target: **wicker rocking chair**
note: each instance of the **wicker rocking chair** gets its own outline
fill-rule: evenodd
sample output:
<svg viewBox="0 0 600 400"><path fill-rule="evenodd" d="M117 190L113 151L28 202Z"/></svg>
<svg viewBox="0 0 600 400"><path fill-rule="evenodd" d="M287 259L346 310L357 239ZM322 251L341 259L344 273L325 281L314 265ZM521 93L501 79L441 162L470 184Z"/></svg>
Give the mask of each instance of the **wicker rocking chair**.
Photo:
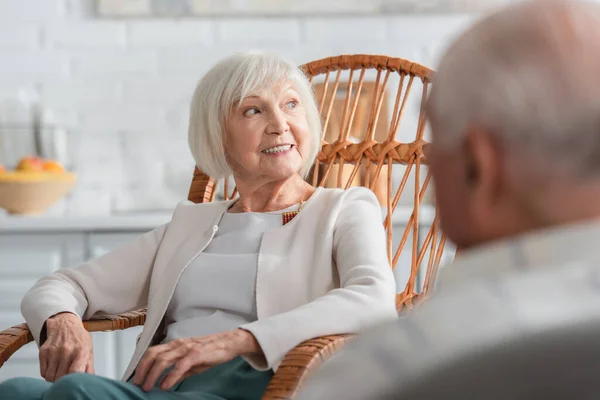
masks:
<svg viewBox="0 0 600 400"><path fill-rule="evenodd" d="M425 125L423 105L434 72L429 68L403 59L369 55L344 55L315 61L301 66L314 86L323 120L324 131L321 151L318 155L310 180L313 185L346 188L355 185L363 185L375 191L387 215L384 222L387 233L388 256L393 269L397 266L402 251L411 235L410 265L400 265L408 277L404 290L397 295L397 310L410 309L426 298L432 290L446 240L440 230L437 216L433 217L433 221L425 237L419 235L420 210L431 176L420 169L427 162L423 154ZM350 339L350 335L336 335L307 340L287 354L262 399L292 399L303 381ZM236 191L228 181L217 182L195 169L188 198L194 202L206 202L221 198L227 199L236 196ZM84 325L89 332L121 330L145 324L145 309L98 320L84 321ZM0 368L19 348L34 340L25 323L0 332ZM414 185L414 191L409 195L410 213L404 207L403 212L409 220L401 236L393 245L392 229L393 215L406 188ZM401 127L402 115L410 108L409 95L414 84L422 86L413 103L416 109L413 127L407 122ZM393 101L387 102L389 87L395 90ZM396 139L403 135L409 139L402 142ZM393 179L393 172L399 179Z"/></svg>

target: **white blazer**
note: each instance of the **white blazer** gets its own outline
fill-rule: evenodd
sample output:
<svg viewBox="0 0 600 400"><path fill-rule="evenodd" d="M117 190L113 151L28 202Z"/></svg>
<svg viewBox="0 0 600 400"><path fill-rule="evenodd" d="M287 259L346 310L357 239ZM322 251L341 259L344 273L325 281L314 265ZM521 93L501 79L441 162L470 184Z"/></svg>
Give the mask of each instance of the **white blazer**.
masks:
<svg viewBox="0 0 600 400"><path fill-rule="evenodd" d="M257 321L241 326L254 334L266 357L247 357L247 361L255 368L276 370L286 353L305 340L325 335L358 332L374 324L397 317L395 306L395 281L387 257L381 210L375 196L370 190L360 187L347 190L318 188L297 216L286 225L265 232L259 252L256 283ZM42 328L46 319L60 312L71 312L83 319L98 318L108 314L116 314L147 307L147 319L123 379L131 376L146 349L162 339L164 316L182 272L209 244L218 228L221 219L233 201L194 204L185 200L176 207L172 220L119 249L75 268L63 269L39 280L22 300L21 311L38 345Z"/></svg>

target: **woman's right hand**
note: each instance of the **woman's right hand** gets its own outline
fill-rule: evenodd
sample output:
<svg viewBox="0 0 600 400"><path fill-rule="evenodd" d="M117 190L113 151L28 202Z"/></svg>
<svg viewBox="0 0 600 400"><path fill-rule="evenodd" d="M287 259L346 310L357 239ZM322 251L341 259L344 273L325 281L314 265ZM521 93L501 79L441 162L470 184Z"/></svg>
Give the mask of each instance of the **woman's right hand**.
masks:
<svg viewBox="0 0 600 400"><path fill-rule="evenodd" d="M63 376L70 373L81 372L94 373L93 360L93 345L91 335L84 327L79 317L71 313L60 313L51 317L46 320L46 328L47 338L40 348L39 354L40 368L40 374L47 382L54 382Z"/></svg>

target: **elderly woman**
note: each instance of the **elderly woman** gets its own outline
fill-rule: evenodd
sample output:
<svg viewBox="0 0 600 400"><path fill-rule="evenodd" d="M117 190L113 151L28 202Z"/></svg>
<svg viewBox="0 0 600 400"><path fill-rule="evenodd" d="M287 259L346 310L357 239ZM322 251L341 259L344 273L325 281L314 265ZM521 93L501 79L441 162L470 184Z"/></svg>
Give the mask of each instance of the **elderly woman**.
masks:
<svg viewBox="0 0 600 400"><path fill-rule="evenodd" d="M192 100L188 143L200 170L215 178L233 175L239 194L238 200L200 204L180 203L175 210L171 222L144 235L124 247L77 268L60 270L38 281L22 300L22 312L40 349L40 373L46 380L19 377L0 384L0 399L78 399L259 399L285 354L302 341L322 335L359 332L365 327L395 317L395 283L386 255L382 216L375 195L363 187L347 190L314 188L303 179L313 164L320 147L321 128L319 115L309 82L296 66L271 55L255 53L232 56L215 65L200 81ZM92 339L80 320L137 309L148 305L147 320L122 382L93 375Z"/></svg>

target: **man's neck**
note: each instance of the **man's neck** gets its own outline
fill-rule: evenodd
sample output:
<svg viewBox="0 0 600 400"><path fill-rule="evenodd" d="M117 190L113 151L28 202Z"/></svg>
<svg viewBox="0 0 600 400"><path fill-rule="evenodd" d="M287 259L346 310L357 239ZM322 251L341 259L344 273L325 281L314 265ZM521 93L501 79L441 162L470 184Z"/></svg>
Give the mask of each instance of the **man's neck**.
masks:
<svg viewBox="0 0 600 400"><path fill-rule="evenodd" d="M545 190L537 195L536 219L538 219L539 228L550 227L583 222L600 218L600 183L595 184L565 184L561 185L555 184Z"/></svg>

